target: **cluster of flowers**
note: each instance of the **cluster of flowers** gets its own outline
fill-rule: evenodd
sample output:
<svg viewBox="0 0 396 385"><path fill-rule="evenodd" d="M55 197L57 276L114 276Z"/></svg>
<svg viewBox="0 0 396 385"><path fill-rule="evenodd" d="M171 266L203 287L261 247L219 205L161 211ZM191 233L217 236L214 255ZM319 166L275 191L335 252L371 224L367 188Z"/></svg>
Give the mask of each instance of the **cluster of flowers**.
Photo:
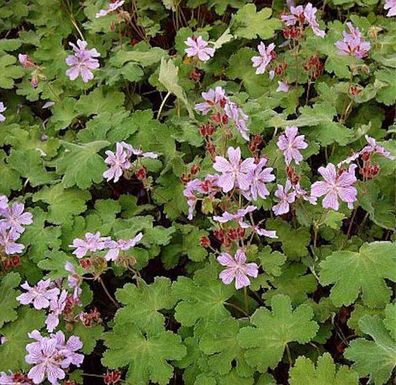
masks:
<svg viewBox="0 0 396 385"><path fill-rule="evenodd" d="M228 96L226 96L224 89L218 86L214 89L210 89L206 92L202 92L203 102L195 105L195 110L204 115L211 113L211 121L226 129L227 124L231 121L244 140L249 141L249 131L247 127L248 116L244 112L236 103L230 100Z"/></svg>
<svg viewBox="0 0 396 385"><path fill-rule="evenodd" d="M127 251L133 248L140 242L143 237L143 233L138 233L134 238L127 240L123 240L121 239L117 241L112 240L111 237L104 237L98 232L94 233L86 233L84 239L80 239L78 238L74 239L72 245L69 246L76 249L72 253L79 259L83 258L88 254L95 253L99 251L106 251L104 258L107 261L117 261L123 251Z"/></svg>
<svg viewBox="0 0 396 385"><path fill-rule="evenodd" d="M395 160L396 158L388 151L382 146L377 143L375 139L365 135L365 138L368 143L361 151L355 152L349 157L338 164L337 166L340 167L345 164L349 164L355 162L360 166L359 170L364 179L370 179L374 177L378 174L379 170L379 164L372 164L372 158L375 153L390 160ZM359 159L361 159L363 163L361 167L359 164Z"/></svg>
<svg viewBox="0 0 396 385"><path fill-rule="evenodd" d="M281 15L281 20L285 23L287 27L286 31L284 31L284 35L296 38L302 32L304 24L307 24L312 30L315 35L322 38L325 36L325 32L319 28L319 25L316 19L317 8L313 7L312 3L307 3L305 7L301 5L297 6L291 6L289 12Z"/></svg>
<svg viewBox="0 0 396 385"><path fill-rule="evenodd" d="M2 195L0 198L0 217L3 217L0 220L0 246L5 255L21 254L25 246L16 242L25 230L24 226L28 225L32 223L32 214L24 211L24 204L20 203L9 204L7 196Z"/></svg>
<svg viewBox="0 0 396 385"><path fill-rule="evenodd" d="M335 44L339 54L342 55L351 55L357 58L361 59L365 57L370 49L371 46L370 43L365 41L361 33L358 28L353 26L352 23L348 22L347 26L349 30L349 33L344 31L343 34L343 40L337 41Z"/></svg>
<svg viewBox="0 0 396 385"><path fill-rule="evenodd" d="M63 313L67 313L73 303L79 301L80 288L75 294L75 298L69 296L67 290L60 290L56 282L53 282L48 279L46 280L40 280L36 285L30 286L27 281L20 286L26 291L17 297L17 300L23 305L28 305L32 304L36 310L47 309L46 327L49 332L53 332L59 324L59 318Z"/></svg>
<svg viewBox="0 0 396 385"><path fill-rule="evenodd" d="M22 383L30 384L31 382L38 384L42 382L46 379L53 385L58 384L58 380L65 378L65 372L71 365L80 366L85 358L82 354L76 352L82 348L82 343L78 336L72 336L66 341L65 336L61 330L46 337L42 336L39 331L35 330L27 334L37 342L27 344L26 349L28 353L25 357L26 363L33 365L26 376L20 373L0 373L0 385L13 384L17 378ZM62 284L62 280L58 280L54 282L49 279L45 280L40 280L36 285L31 286L26 282L20 286L26 291L15 298L23 305L32 305L37 310L47 309L47 316L45 322L46 328L49 333L53 332L59 324L59 318L62 314L70 323L74 321L73 309L76 304L80 304L79 296L82 290L79 287L81 280L77 283L74 275L71 286L75 288L74 294L70 296L66 290L61 290ZM79 318L83 321L84 313L81 313ZM2 343L8 343L5 339ZM74 272L74 268L69 269Z"/></svg>
<svg viewBox="0 0 396 385"><path fill-rule="evenodd" d="M47 337L42 336L37 329L27 335L36 341L27 345L26 349L28 353L25 357L25 361L29 364L34 365L28 373L28 378L32 380L34 384L41 384L46 377L50 383L54 385L58 384L58 380L64 379L66 374L65 371L72 365L79 367L82 363L84 359L84 355L76 352L84 346L78 336L71 336L66 342L66 337L62 331L52 334Z"/></svg>
<svg viewBox="0 0 396 385"><path fill-rule="evenodd" d="M124 142L117 142L116 145L116 149L115 153L110 150L106 151L107 159L106 157L105 162L109 167L109 169L103 173L103 177L108 181L113 180L115 184L124 173L130 171L133 165L132 156L139 158L144 158L157 159L159 155L153 152L144 152L140 149L136 149L132 146ZM146 176L146 170L144 166L142 166L136 169L136 175L138 179L143 180Z"/></svg>

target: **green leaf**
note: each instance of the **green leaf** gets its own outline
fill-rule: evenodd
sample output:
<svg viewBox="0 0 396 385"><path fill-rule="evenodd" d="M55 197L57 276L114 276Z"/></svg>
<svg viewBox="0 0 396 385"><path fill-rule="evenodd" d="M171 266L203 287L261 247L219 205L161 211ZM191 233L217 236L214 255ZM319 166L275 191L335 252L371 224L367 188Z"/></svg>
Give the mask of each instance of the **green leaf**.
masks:
<svg viewBox="0 0 396 385"><path fill-rule="evenodd" d="M382 385L390 378L393 370L396 365L396 340L391 336L386 328L392 320L390 313L394 314L394 309L390 309L384 321L378 316L365 316L359 322L360 329L366 334L370 336L372 340L361 338L352 341L344 354L346 358L354 362L353 368L358 372L361 377L370 376L375 385ZM393 323L390 330L394 337L395 324ZM387 305L395 308L396 305Z"/></svg>
<svg viewBox="0 0 396 385"><path fill-rule="evenodd" d="M271 8L263 8L261 11L257 12L255 4L247 4L237 12L233 17L231 23L231 31L235 36L250 39L254 39L259 36L262 39L270 39L274 34L274 30L281 28L281 24L280 20L274 18L270 19L272 12Z"/></svg>
<svg viewBox="0 0 396 385"><path fill-rule="evenodd" d="M16 298L20 291L15 290L19 285L21 279L18 273L11 272L1 279L0 284L0 328L2 328L5 322L15 321L17 318L17 312L14 310L18 307L19 303Z"/></svg>
<svg viewBox="0 0 396 385"><path fill-rule="evenodd" d="M111 56L110 63L115 66L118 67L124 66L123 65L128 62L135 62L139 64L144 67L153 65L160 62L162 58L166 56L166 51L165 51L158 47L154 47L149 49L146 51L140 51L136 50L130 51L126 51L120 50Z"/></svg>
<svg viewBox="0 0 396 385"><path fill-rule="evenodd" d="M42 260L50 250L58 250L61 245L61 240L59 239L61 235L61 228L57 226L51 226L46 223L47 215L41 208L35 207L31 212L33 216L33 223L25 228L25 232L22 234L21 241L26 246L30 245L29 256L35 262Z"/></svg>
<svg viewBox="0 0 396 385"><path fill-rule="evenodd" d="M46 170L43 160L39 151L35 149L23 150L16 149L12 149L8 161L10 167L19 172L21 176L27 179L32 187L36 187L40 185L47 184L55 179L55 174Z"/></svg>
<svg viewBox="0 0 396 385"><path fill-rule="evenodd" d="M167 60L162 58L159 72L159 76L158 80L167 90L169 92L173 94L182 101L186 108L189 114L190 118L194 118L194 114L185 92L179 84L178 69L173 63L171 59Z"/></svg>
<svg viewBox="0 0 396 385"><path fill-rule="evenodd" d="M203 269L197 271L192 279L181 276L173 285L174 296L180 301L176 307L175 312L175 319L184 326L192 326L200 320L206 323L211 321L218 322L229 317L229 313L224 306L225 301L234 294L235 290L231 285L224 285L218 277L218 269L214 262L209 264Z"/></svg>
<svg viewBox="0 0 396 385"><path fill-rule="evenodd" d="M79 114L89 116L93 115L97 115L103 112L117 112L122 106L124 102L125 97L122 92L114 91L110 91L102 87L100 87L95 89L87 95L82 95L76 104L75 107Z"/></svg>
<svg viewBox="0 0 396 385"><path fill-rule="evenodd" d="M28 337L28 333L36 329L39 330L44 326L45 315L43 311L38 311L28 307L23 307L18 313L18 317L16 321L8 324L0 329L0 334L4 337L6 341L4 344L0 344L0 371L12 371L25 370L31 367L25 361L26 350L25 348L28 343L35 342Z"/></svg>
<svg viewBox="0 0 396 385"><path fill-rule="evenodd" d="M15 83L14 80L21 78L24 74L24 70L19 64L15 65L17 61L15 57L11 55L5 54L0 57L0 88L7 89L12 89Z"/></svg>
<svg viewBox="0 0 396 385"><path fill-rule="evenodd" d="M72 334L77 336L82 340L83 346L81 352L87 355L92 353L99 339L102 339L104 328L102 325L95 325L88 327L84 326L80 321L73 327Z"/></svg>
<svg viewBox="0 0 396 385"><path fill-rule="evenodd" d="M253 370L247 365L243 355L244 351L239 345L236 338L239 329L239 325L238 321L230 317L221 322L214 322L204 329L205 330L199 342L199 348L208 356L207 361L209 367L214 371L221 375L224 375L230 372L234 366L236 369L237 373L241 373L244 377L250 374Z"/></svg>
<svg viewBox="0 0 396 385"><path fill-rule="evenodd" d="M150 382L167 385L173 373L173 368L167 361L182 359L186 353L186 349L181 342L181 338L170 331L162 331L154 335L150 335L144 336L134 324L116 324L111 332L106 333L104 338L105 344L108 349L104 354L102 360L102 364L107 367L115 369L124 367L128 367L128 372L126 378L127 383L139 385L145 385Z"/></svg>
<svg viewBox="0 0 396 385"><path fill-rule="evenodd" d="M299 306L293 310L289 296L277 295L272 298L271 305L272 311L262 307L256 310L251 319L252 325L241 329L237 337L240 345L247 350L245 354L245 358L250 365L255 367L261 372L266 372L267 368L274 368L281 360L287 344L294 341L303 344L309 342L316 334L318 330L318 326L316 322L312 321L313 315L313 309L308 305L304 304Z"/></svg>
<svg viewBox="0 0 396 385"><path fill-rule="evenodd" d="M266 228L270 230L275 230L279 239L274 239L269 242L276 243L281 241L282 249L287 256L291 259L298 259L307 255L308 253L307 247L310 241L310 234L307 229L302 227L295 229L288 223L280 219L271 219L266 222Z"/></svg>
<svg viewBox="0 0 396 385"><path fill-rule="evenodd" d="M290 385L359 385L359 378L356 372L355 372L348 367L343 365L337 369L330 354L326 353L319 357L316 366L314 364L310 359L301 356L297 359L293 368L292 367L289 374L290 376L289 381Z"/></svg>
<svg viewBox="0 0 396 385"><path fill-rule="evenodd" d="M385 279L396 282L396 244L389 242L375 242L363 244L358 252L348 251L337 251L328 256L325 260L320 263L321 268L320 277L321 284L326 285L334 284L330 292L330 297L332 301L336 306L349 305L355 301L361 291L363 303L370 307L381 307L385 305L390 298L391 290L386 284Z"/></svg>
<svg viewBox="0 0 396 385"><path fill-rule="evenodd" d="M33 199L34 202L42 201L48 204L48 221L55 224L62 224L72 219L73 215L78 215L86 210L86 203L91 197L89 192L73 188L65 190L61 183L56 185L49 187L45 187L38 192L34 194Z"/></svg>
<svg viewBox="0 0 396 385"><path fill-rule="evenodd" d="M58 174L63 174L62 183L65 187L77 186L82 189L89 188L94 183L100 183L103 179L103 173L107 168L103 158L97 153L102 149L110 144L108 141L95 141L85 144L78 144L63 142L64 147L67 149L61 158L56 161L56 169Z"/></svg>
<svg viewBox="0 0 396 385"><path fill-rule="evenodd" d="M317 287L317 282L315 278L312 274L306 274L307 268L302 264L292 264L284 268L281 275L271 280L271 285L275 288L264 292L263 297L266 301L271 299L275 295L280 294L284 294L290 297L293 304L300 304L306 300L309 294L315 291Z"/></svg>
<svg viewBox="0 0 396 385"><path fill-rule="evenodd" d="M127 284L121 289L117 289L116 296L117 300L125 306L118 310L116 315L115 322L120 325L123 324L132 324L136 326L143 332L154 334L163 330L165 322L165 316L158 310L167 309L171 309L175 304L176 300L171 290L171 282L168 278L162 277L156 277L153 283L149 285L142 280L139 280L139 288L133 284Z"/></svg>
<svg viewBox="0 0 396 385"><path fill-rule="evenodd" d="M12 189L14 191L20 189L22 185L19 173L7 165L6 160L6 155L4 151L0 151L0 193L7 195L9 195Z"/></svg>

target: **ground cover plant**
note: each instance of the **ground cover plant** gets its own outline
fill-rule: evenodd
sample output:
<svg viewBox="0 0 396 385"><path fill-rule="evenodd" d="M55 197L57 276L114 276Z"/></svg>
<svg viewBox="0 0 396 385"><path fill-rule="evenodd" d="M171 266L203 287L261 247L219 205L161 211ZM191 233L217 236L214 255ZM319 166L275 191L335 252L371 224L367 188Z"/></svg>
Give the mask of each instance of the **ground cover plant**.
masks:
<svg viewBox="0 0 396 385"><path fill-rule="evenodd" d="M396 0L331 0L320 2L225 0L6 0L0 6L0 385L75 384L296 385L323 385L392 384L396 358L396 305L394 301L396 276L395 205Z"/></svg>

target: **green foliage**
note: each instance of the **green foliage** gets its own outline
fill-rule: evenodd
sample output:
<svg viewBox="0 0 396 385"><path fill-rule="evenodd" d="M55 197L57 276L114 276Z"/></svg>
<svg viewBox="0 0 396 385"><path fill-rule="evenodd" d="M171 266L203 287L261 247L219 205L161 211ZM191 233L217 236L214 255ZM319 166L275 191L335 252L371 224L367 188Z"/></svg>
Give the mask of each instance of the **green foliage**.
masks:
<svg viewBox="0 0 396 385"><path fill-rule="evenodd" d="M0 281L0 329L6 322L15 321L17 318L17 313L15 310L18 304L16 297L19 293L15 288L19 285L20 281L20 275L17 273L9 273Z"/></svg>
<svg viewBox="0 0 396 385"><path fill-rule="evenodd" d="M345 353L347 359L354 361L354 367L360 376L370 376L376 385L382 385L390 378L393 370L396 365L396 354L395 325L394 321L395 317L395 310L396 306L389 304L386 309L386 315L384 321L378 316L365 316L360 319L359 324L360 328L364 334L370 336L373 340L368 340L363 338L359 338L351 342Z"/></svg>
<svg viewBox="0 0 396 385"><path fill-rule="evenodd" d="M0 329L1 334L5 339L6 343L0 345L0 371L16 370L25 370L30 367L25 361L25 357L26 353L25 346L32 341L28 336L28 333L36 329L40 329L44 324L45 317L44 312L28 308L23 308L18 313L17 319Z"/></svg>
<svg viewBox="0 0 396 385"><path fill-rule="evenodd" d="M112 6L110 0L3 0L0 17L0 101L5 109L0 112L0 193L7 196L10 205L22 203L34 222L17 228L18 213L0 209L0 372L29 372L32 367L25 360L28 333L36 329L48 337L44 322L51 309L36 310L32 304L22 305L16 299L25 280L32 286L46 278L70 296L55 331L81 338L84 366L65 368L66 380L81 384L92 376L119 369L122 384L245 385L355 385L359 383L390 384L396 361L396 305L391 303L396 270L395 227L396 129L394 105L396 101L396 21L378 0L331 0L323 4L312 2L323 37L318 36L314 21L300 18L292 29L281 18L290 11L283 0L260 2L245 0L128 1L99 19L95 14ZM253 157L256 164L265 157L275 179L266 184L269 194L252 200L242 189L240 178L227 194L214 176L214 184L204 178L222 173L213 169L231 146L241 150L242 160ZM343 201L338 210L323 207L324 199L310 200L312 184L323 179L318 170L330 163L337 165L337 178L348 168L347 157L360 154L355 163L357 198L351 210ZM86 40L88 50L97 50L99 67L92 70L93 78L87 82L69 79L67 59L78 39ZM127 154L130 165L121 156L112 167L122 167L118 182L104 180L107 151L115 152L118 142L130 143L136 151L155 152L159 157L153 160L141 153ZM358 29L371 49L361 58L339 54L336 44L348 30L348 22ZM301 150L303 160L287 162L277 143L287 127L296 126L308 146ZM202 37L215 52L206 62L186 54L186 39ZM75 254L74 240L86 238L88 232L105 238L105 243L79 260ZM278 216L273 207L281 201L278 184L284 187L287 180L292 181L290 203L285 213ZM276 45L271 55L263 59L263 74L251 64L260 43ZM257 208L240 220L221 223L213 217L243 209L252 204ZM239 248L246 252L248 268L239 260L222 267L217 258L226 251L234 258ZM126 242L141 233L142 237L134 247L121 247L118 256L107 254L112 241ZM24 247L22 253L6 252L12 237ZM369 153L366 135L378 142L374 152ZM348 192L330 183L342 202ZM79 291L70 284L81 283L81 301L70 302ZM276 237L260 236L258 227L276 232ZM240 135L245 121L250 140ZM199 111L205 97L210 111ZM28 54L28 61L21 64L19 55ZM230 174L239 174L234 164Z"/></svg>
<svg viewBox="0 0 396 385"><path fill-rule="evenodd" d="M293 310L291 303L290 298L284 295L277 295L272 298L271 303L271 311L262 307L255 311L251 319L252 326L242 328L238 334L238 342L242 347L247 349L245 356L247 361L251 366L256 367L259 371L264 372L269 368L275 367L281 360L285 349L289 343L295 341L301 344L309 342L316 334L318 330L318 325L312 320L313 314L312 308L308 305L303 304Z"/></svg>
<svg viewBox="0 0 396 385"><path fill-rule="evenodd" d="M173 373L173 369L169 362L171 360L180 360L186 353L186 348L182 345L180 337L169 331L160 331L159 333L143 335L133 323L120 324L116 323L111 332L106 333L104 341L108 349L104 354L102 361L103 365L116 369L122 367L128 367L127 380L138 385L142 385L146 384L150 381L163 385L167 384Z"/></svg>
<svg viewBox="0 0 396 385"><path fill-rule="evenodd" d="M342 366L337 370L330 353L325 353L324 355L319 357L317 363L316 367L310 359L303 357L299 357L296 361L294 366L290 371L290 385L358 385L359 382L357 373L353 371L346 366Z"/></svg>
<svg viewBox="0 0 396 385"><path fill-rule="evenodd" d="M359 252L347 251L337 251L328 256L321 264L320 280L323 285L335 284L331 289L330 297L335 306L348 305L354 302L361 292L363 302L370 307L381 307L385 305L390 298L391 290L386 284L384 280L388 279L394 282L396 281L396 245L390 242L373 242L375 243L361 245Z"/></svg>

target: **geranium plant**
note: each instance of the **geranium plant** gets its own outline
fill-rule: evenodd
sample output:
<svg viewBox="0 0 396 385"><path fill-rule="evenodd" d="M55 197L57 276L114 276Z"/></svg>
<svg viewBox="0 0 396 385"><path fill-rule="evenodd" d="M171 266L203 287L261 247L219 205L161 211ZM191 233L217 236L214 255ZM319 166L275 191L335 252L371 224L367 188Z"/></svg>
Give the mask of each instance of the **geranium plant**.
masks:
<svg viewBox="0 0 396 385"><path fill-rule="evenodd" d="M196 1L8 0L0 5L0 268L0 385L59 384L162 384L209 385L392 384L396 361L396 306L394 302L396 275L396 146L395 142L396 62L396 2L392 0L331 0L324 2L225 0Z"/></svg>

